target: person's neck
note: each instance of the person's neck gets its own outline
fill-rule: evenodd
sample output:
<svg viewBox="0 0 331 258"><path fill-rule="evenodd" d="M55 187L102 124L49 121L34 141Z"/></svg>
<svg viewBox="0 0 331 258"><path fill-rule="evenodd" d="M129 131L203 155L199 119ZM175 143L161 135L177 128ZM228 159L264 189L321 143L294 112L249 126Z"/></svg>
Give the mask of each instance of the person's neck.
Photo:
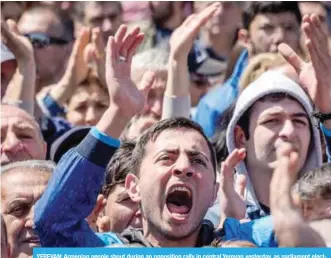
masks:
<svg viewBox="0 0 331 258"><path fill-rule="evenodd" d="M150 228L147 228L147 224L145 228L145 226L142 228L144 228L143 232L146 239L152 246L157 247L195 247L198 237L200 229L200 227L194 232L189 236L186 237L182 239L171 240L167 238L163 235L158 232L154 227L154 229Z"/></svg>
<svg viewBox="0 0 331 258"><path fill-rule="evenodd" d="M249 168L247 165L247 170L252 184L255 192L256 197L259 203L260 203L268 207L270 207L270 184L272 177L272 170L268 169L268 172L264 169L254 168Z"/></svg>
<svg viewBox="0 0 331 258"><path fill-rule="evenodd" d="M179 15L173 14L175 15L163 23L158 25L160 25L160 27L168 29L172 31L174 30L182 24L182 17Z"/></svg>
<svg viewBox="0 0 331 258"><path fill-rule="evenodd" d="M220 34L214 35L204 30L201 34L201 38L203 43L208 47L209 47L219 56L228 57L231 53L233 45L233 39L234 41L233 35L222 35Z"/></svg>

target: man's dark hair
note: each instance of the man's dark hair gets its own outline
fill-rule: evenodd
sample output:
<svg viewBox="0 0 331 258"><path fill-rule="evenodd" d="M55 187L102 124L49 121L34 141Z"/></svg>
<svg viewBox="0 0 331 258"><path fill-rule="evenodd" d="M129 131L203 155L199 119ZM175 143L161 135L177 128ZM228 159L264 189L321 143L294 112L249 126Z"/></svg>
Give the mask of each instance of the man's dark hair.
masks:
<svg viewBox="0 0 331 258"><path fill-rule="evenodd" d="M301 14L299 9L298 2L291 1L287 2L283 1L248 1L244 9L243 16L243 25L246 30L248 30L251 24L255 17L259 14L264 14L268 13L277 14L285 12L290 12L294 14L298 22L298 24L301 24Z"/></svg>
<svg viewBox="0 0 331 258"><path fill-rule="evenodd" d="M237 121L237 125L241 127L241 128L244 132L246 139L249 139L250 135L249 134L249 124L251 112L252 108L255 103L259 101L264 102L267 100L269 101L276 102L286 99L294 100L298 102L295 98L290 95L283 93L279 92L281 93L274 93L266 95L263 97L259 99L248 108L240 118L238 122Z"/></svg>
<svg viewBox="0 0 331 258"><path fill-rule="evenodd" d="M216 175L217 166L216 161L215 153L212 145L208 138L205 135L201 127L196 123L189 119L182 117L175 118L171 118L162 120L154 125L141 135L137 142L132 155L132 172L139 176L140 165L145 155L145 149L147 144L152 141L156 141L157 137L164 131L169 130L184 129L188 129L199 132L203 136L206 141L208 145L211 156L212 165L213 165L214 174Z"/></svg>
<svg viewBox="0 0 331 258"><path fill-rule="evenodd" d="M316 198L321 198L325 200L331 199L331 163L325 163L320 167L306 173L298 180L297 185L297 190L299 194L301 200L312 200Z"/></svg>
<svg viewBox="0 0 331 258"><path fill-rule="evenodd" d="M57 17L58 17L60 23L63 29L63 33L62 37L67 40L70 41L74 39L74 26L73 21L66 11L64 11L59 8L54 6L50 6L46 4L40 4L33 6L26 10L25 12L30 13L37 13L35 14L46 12L44 11L49 11L53 13Z"/></svg>
<svg viewBox="0 0 331 258"><path fill-rule="evenodd" d="M105 183L102 188L102 194L107 198L110 194L116 185L120 184L125 182L126 175L132 172L131 166L132 152L135 146L134 142L126 141L122 142L120 146L114 154L111 159L107 166L106 170Z"/></svg>

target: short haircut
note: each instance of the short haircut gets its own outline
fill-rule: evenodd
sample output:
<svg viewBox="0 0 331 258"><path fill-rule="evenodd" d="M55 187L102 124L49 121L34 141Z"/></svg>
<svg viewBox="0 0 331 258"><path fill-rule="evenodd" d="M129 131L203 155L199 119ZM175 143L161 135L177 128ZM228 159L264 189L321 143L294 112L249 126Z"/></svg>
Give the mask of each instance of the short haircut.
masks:
<svg viewBox="0 0 331 258"><path fill-rule="evenodd" d="M246 30L248 30L251 24L255 17L259 14L265 14L269 13L276 14L287 12L293 13L295 16L298 22L298 24L301 24L301 14L299 9L298 2L292 1L286 2L288 1L248 1L244 9L243 16L243 25Z"/></svg>
<svg viewBox="0 0 331 258"><path fill-rule="evenodd" d="M146 146L149 142L154 142L157 138L163 131L170 130L186 129L195 131L201 134L206 141L208 145L211 157L210 156L213 167L215 178L216 181L216 176L217 166L216 161L215 152L211 143L204 133L202 128L196 123L189 119L182 117L171 118L162 120L151 127L144 133L140 137L137 141L136 145L132 154L132 172L139 176L139 172L142 161L144 159Z"/></svg>
<svg viewBox="0 0 331 258"><path fill-rule="evenodd" d="M85 16L85 11L86 5L90 2L88 1L78 1L73 3L73 7L72 12L73 18L76 19L81 22L84 20ZM97 1L93 2L101 5L110 4L116 5L116 6L119 10L121 14L123 11L122 5L120 1Z"/></svg>
<svg viewBox="0 0 331 258"><path fill-rule="evenodd" d="M41 160L28 160L24 161L19 161L8 164L2 167L1 166L0 172L1 176L10 172L18 169L25 170L36 170L44 172L50 174L52 174L55 169L55 163L51 161Z"/></svg>
<svg viewBox="0 0 331 258"><path fill-rule="evenodd" d="M131 165L132 152L135 146L135 143L130 141L123 141L120 146L114 154L111 159L107 167L106 172L105 183L102 188L102 194L107 198L113 190L115 186L119 184L124 183L127 175L132 172Z"/></svg>
<svg viewBox="0 0 331 258"><path fill-rule="evenodd" d="M279 92L280 93L275 93L269 94L259 99L250 106L239 119L237 125L241 127L241 128L244 132L246 139L249 139L250 135L249 134L249 125L252 108L255 104L255 103L260 102L258 101L264 102L268 100L277 103L275 102L281 101L285 99L288 99L296 101L299 103L295 98L288 94Z"/></svg>
<svg viewBox="0 0 331 258"><path fill-rule="evenodd" d="M73 40L74 38L74 26L73 21L66 11L64 11L59 8L54 6L50 6L46 4L40 4L33 6L26 10L25 13L36 13L37 15L46 11L49 11L53 13L58 19L61 25L63 30L62 37L69 41Z"/></svg>
<svg viewBox="0 0 331 258"><path fill-rule="evenodd" d="M296 184L297 190L301 200L305 201L310 200L317 198L321 198L325 200L331 199L331 163L325 163L320 167L306 173L300 178Z"/></svg>

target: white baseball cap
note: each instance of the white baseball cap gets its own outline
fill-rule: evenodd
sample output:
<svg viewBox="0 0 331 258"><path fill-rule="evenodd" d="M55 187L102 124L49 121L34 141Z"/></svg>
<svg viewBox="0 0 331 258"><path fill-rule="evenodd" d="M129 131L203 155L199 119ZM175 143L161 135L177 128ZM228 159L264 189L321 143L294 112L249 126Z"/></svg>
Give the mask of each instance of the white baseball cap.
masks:
<svg viewBox="0 0 331 258"><path fill-rule="evenodd" d="M11 51L1 42L1 63L2 63L9 60L15 60L15 57Z"/></svg>

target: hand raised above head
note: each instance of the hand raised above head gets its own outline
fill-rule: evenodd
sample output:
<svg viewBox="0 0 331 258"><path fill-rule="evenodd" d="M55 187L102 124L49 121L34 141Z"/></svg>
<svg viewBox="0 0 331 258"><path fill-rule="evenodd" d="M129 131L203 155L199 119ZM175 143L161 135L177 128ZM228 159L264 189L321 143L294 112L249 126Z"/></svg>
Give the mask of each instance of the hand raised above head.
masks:
<svg viewBox="0 0 331 258"><path fill-rule="evenodd" d="M34 60L33 53L33 49L32 45L29 40L29 39L20 34L17 27L16 22L12 20L8 20L5 22L6 21L1 21L1 39L2 41L14 55L18 63L30 61L30 58Z"/></svg>
<svg viewBox="0 0 331 258"><path fill-rule="evenodd" d="M206 8L198 14L192 14L183 22L181 26L176 29L173 33L170 40L170 47L172 56L176 58L187 58L189 52L193 45L194 40L196 39L199 33L201 28L212 16L219 7L221 3L214 3Z"/></svg>
<svg viewBox="0 0 331 258"><path fill-rule="evenodd" d="M286 44L280 44L278 48L279 51L290 65L295 69L299 77L300 84L308 93L314 102L319 111L323 113L331 113L331 57L329 53L328 40L327 32L323 28L317 15L314 14L308 15L303 16L302 29L306 36L306 40L305 44L308 50L311 61L309 63L305 62Z"/></svg>
<svg viewBox="0 0 331 258"><path fill-rule="evenodd" d="M76 40L73 46L72 51L69 58L67 67L64 75L62 79L63 82L63 80L67 82L69 86L71 86L74 88L79 84L86 79L88 72L88 66L84 57L84 51L86 48L89 42L90 34L90 29L86 28L83 28L81 33L77 39Z"/></svg>
<svg viewBox="0 0 331 258"><path fill-rule="evenodd" d="M154 80L154 73L148 72L145 74L139 86L137 87L131 78L131 68L132 58L137 48L142 41L144 36L140 31L139 26L129 33L127 33L127 26L122 24L113 38L113 36L109 37L106 52L106 80L110 98L112 105L120 108L123 115L129 117L131 117L138 113L143 109L147 96L149 90Z"/></svg>

